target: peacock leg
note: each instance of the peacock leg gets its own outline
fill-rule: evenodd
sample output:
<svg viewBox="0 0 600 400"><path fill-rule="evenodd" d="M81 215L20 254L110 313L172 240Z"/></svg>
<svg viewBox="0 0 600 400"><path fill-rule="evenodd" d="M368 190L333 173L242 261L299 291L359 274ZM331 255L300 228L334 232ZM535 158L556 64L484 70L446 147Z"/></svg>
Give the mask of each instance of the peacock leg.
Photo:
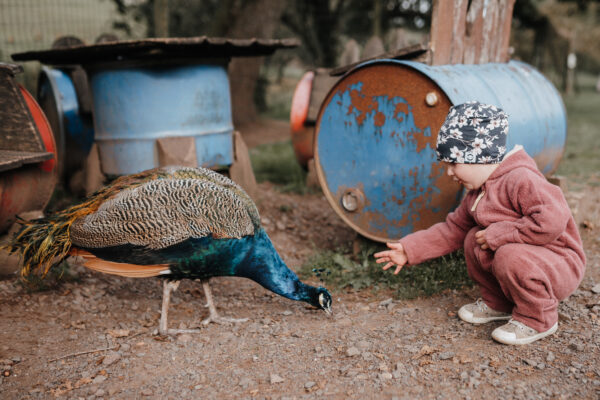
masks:
<svg viewBox="0 0 600 400"><path fill-rule="evenodd" d="M168 325L167 321L168 317L168 310L170 302L170 298L171 292L176 291L181 281L171 281L165 280L163 284L163 298L161 312L161 316L159 324L159 331L160 335L174 335L182 333L197 333L201 331L197 329L168 329Z"/></svg>
<svg viewBox="0 0 600 400"><path fill-rule="evenodd" d="M245 322L249 320L246 318L238 319L223 317L219 316L216 310L212 297L212 293L209 284L209 280L202 280L202 284L210 314L207 318L202 321L202 325L206 325L212 322L221 324L234 323Z"/></svg>

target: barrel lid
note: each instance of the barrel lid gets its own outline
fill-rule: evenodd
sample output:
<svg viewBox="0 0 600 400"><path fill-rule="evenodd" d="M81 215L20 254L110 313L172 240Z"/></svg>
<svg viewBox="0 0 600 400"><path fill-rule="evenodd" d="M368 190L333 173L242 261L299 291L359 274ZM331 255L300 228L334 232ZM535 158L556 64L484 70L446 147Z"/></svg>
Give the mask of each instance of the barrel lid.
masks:
<svg viewBox="0 0 600 400"><path fill-rule="evenodd" d="M458 204L462 191L459 184L446 175L442 163L437 162L435 148L437 133L452 103L439 86L425 75L408 65L380 60L359 66L346 74L331 90L322 104L317 121L314 145L315 162L318 177L326 197L334 210L346 223L362 235L373 240L384 242L396 239L444 220L447 214Z"/></svg>

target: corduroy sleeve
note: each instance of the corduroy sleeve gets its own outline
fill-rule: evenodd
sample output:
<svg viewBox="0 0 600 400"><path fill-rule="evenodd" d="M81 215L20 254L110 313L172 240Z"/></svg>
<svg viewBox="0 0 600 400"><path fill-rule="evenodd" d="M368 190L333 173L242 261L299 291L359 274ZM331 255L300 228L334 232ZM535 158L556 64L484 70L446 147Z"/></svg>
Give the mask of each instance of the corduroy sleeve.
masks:
<svg viewBox="0 0 600 400"><path fill-rule="evenodd" d="M402 245L407 256L409 265L414 265L452 252L459 249L463 246L466 235L471 228L476 225L471 215L468 211L468 205L472 202L473 196L469 193L456 210L448 215L445 222L438 223L427 229L416 232L406 236L399 241Z"/></svg>
<svg viewBox="0 0 600 400"><path fill-rule="evenodd" d="M524 173L515 174L514 184L508 190L511 201L514 205L515 210L520 210L522 217L513 221L502 221L490 224L486 229L486 240L491 249L495 250L506 243L522 243L534 245L545 245L555 240L564 232L571 217L570 209L560 189L555 185L548 183L546 179L531 171Z"/></svg>

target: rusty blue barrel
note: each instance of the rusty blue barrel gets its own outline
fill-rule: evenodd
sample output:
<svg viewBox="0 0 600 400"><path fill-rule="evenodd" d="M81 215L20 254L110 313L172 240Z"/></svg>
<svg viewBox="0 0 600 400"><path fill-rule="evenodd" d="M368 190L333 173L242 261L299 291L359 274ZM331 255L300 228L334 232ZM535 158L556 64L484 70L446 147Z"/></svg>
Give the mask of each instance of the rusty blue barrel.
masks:
<svg viewBox="0 0 600 400"><path fill-rule="evenodd" d="M74 83L67 70L45 67L41 67L38 86L38 100L51 126L57 144L59 175L70 175L81 167L93 144L94 136L91 114L82 111Z"/></svg>
<svg viewBox="0 0 600 400"><path fill-rule="evenodd" d="M112 67L95 66L88 70L93 98L95 140L98 145L103 173L118 175L134 173L159 166L159 158L157 140L171 138L192 138L197 166L216 167L231 165L233 158L233 128L229 82L225 66L220 64L206 64L118 66Z"/></svg>
<svg viewBox="0 0 600 400"><path fill-rule="evenodd" d="M351 227L365 237L382 242L392 240L442 221L459 203L462 193L461 186L447 176L441 163L436 160L435 147L437 135L450 106L473 100L498 106L505 110L509 117L508 149L519 143L533 156L542 172L548 176L556 169L563 153L566 139L566 112L560 95L551 83L530 65L515 61L499 64L430 66L415 62L392 60L377 60L358 65L336 83L323 102L317 119L314 149L317 174L325 195L335 212Z"/></svg>

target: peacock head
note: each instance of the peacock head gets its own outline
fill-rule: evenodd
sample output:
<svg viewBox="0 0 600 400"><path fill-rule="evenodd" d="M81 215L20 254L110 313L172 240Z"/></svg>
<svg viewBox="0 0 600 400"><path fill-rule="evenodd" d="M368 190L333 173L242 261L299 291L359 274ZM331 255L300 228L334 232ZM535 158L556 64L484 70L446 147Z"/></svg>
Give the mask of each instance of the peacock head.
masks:
<svg viewBox="0 0 600 400"><path fill-rule="evenodd" d="M313 305L322 309L329 315L333 314L332 313L331 304L332 306L332 300L331 296L327 290L323 287L316 288L316 298Z"/></svg>

